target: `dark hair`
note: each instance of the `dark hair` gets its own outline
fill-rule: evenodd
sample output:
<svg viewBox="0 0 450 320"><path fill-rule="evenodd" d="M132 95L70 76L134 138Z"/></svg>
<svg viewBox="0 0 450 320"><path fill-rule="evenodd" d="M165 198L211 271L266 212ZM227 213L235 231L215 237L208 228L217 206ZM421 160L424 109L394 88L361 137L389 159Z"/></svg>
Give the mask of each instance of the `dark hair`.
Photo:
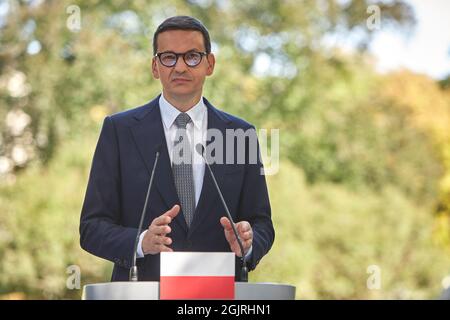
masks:
<svg viewBox="0 0 450 320"><path fill-rule="evenodd" d="M190 30L197 31L201 32L203 37L206 53L211 53L211 45L209 33L205 26L198 20L192 17L188 16L175 16L167 19L160 24L154 34L153 39L153 54L155 55L157 52L157 38L159 34L165 31L172 30Z"/></svg>

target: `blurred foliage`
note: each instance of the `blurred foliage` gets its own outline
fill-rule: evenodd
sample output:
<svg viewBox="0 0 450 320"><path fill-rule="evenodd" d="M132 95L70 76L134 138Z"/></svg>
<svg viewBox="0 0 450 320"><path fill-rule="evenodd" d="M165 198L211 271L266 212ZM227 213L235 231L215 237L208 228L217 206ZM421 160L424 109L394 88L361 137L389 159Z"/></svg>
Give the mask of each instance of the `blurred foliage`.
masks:
<svg viewBox="0 0 450 320"><path fill-rule="evenodd" d="M103 263L80 248L78 236L80 201L83 197L92 153L94 151L96 138L84 135L72 140L67 140L62 148L46 167L35 165L28 168L13 185L0 187L0 207L2 211L0 218L0 295L10 292L25 292L28 298L40 299L45 298L80 298L80 292L76 290L67 290L66 281L72 273L67 273L69 265L78 265L81 269L81 281L85 284L101 280L108 281L111 269L107 264Z"/></svg>
<svg viewBox="0 0 450 320"><path fill-rule="evenodd" d="M439 193L435 211L436 215L435 226L435 239L440 243L450 248L450 88L437 83L425 76L421 75L415 75L406 71L401 71L390 75L384 79L381 94L394 103L401 106L410 113L410 118L415 127L419 128L427 134L443 166L444 171L440 177L439 186Z"/></svg>
<svg viewBox="0 0 450 320"><path fill-rule="evenodd" d="M290 163L282 163L278 174L269 178L270 193L272 204L276 210L273 218L278 230L274 246L250 278L251 281L268 281L290 283L297 286L297 299L317 299L321 298L346 299L433 299L439 296L443 275L447 274L450 262L450 256L443 254L442 250L432 242L433 219L426 207L417 206L394 186L386 185L381 194L370 191L351 191L336 184L326 183L317 184L312 187L307 184L305 174ZM366 284L370 275L368 269L372 264L380 268L381 277L380 290L369 290Z"/></svg>
<svg viewBox="0 0 450 320"><path fill-rule="evenodd" d="M364 51L376 31L366 27L367 5L379 5L382 27L407 32L414 26L414 15L411 8L401 1L305 1L169 0L162 2L108 0L77 0L81 20L80 31L70 31L68 20L76 16L71 1L22 1L0 0L0 8L8 8L8 14L0 17L0 293L6 298L80 298L80 291L66 289L67 266L80 265L83 284L109 280L111 264L93 257L79 249L78 224L90 164L101 123L105 115L143 104L160 92L160 83L151 77L151 40L156 26L166 17L178 14L192 15L203 21L210 31L217 62L215 73L206 83L204 95L220 108L244 118L262 128L280 128L281 172L268 178L277 235L274 247L251 277L251 281L277 281L297 285L298 298L433 298L439 294L440 280L448 273L450 240L450 94L447 84L405 71L381 76L373 70L371 57ZM382 272L382 290L367 290L368 265L378 265ZM344 52L329 42L337 38L352 38L354 52Z"/></svg>

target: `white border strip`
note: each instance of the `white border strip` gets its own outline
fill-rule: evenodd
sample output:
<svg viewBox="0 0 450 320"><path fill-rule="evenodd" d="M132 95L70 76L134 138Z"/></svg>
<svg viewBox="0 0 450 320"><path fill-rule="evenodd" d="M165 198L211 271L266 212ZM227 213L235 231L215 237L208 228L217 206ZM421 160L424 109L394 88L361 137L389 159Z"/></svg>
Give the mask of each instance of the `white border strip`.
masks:
<svg viewBox="0 0 450 320"><path fill-rule="evenodd" d="M164 276L235 276L235 253L219 252L163 252L161 255L161 270L160 275Z"/></svg>

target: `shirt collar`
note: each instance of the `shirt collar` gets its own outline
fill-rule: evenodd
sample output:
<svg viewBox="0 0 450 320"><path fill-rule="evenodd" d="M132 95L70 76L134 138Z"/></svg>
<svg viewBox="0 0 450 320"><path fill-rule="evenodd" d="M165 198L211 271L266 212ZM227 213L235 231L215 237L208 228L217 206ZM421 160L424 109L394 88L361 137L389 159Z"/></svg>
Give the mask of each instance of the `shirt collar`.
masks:
<svg viewBox="0 0 450 320"><path fill-rule="evenodd" d="M169 129L173 124L176 118L181 112L177 108L172 105L165 99L163 94L161 94L159 101L161 116L166 129ZM203 97L201 97L198 103L186 112L190 117L194 125L197 129L201 129L206 109L206 107L203 101Z"/></svg>

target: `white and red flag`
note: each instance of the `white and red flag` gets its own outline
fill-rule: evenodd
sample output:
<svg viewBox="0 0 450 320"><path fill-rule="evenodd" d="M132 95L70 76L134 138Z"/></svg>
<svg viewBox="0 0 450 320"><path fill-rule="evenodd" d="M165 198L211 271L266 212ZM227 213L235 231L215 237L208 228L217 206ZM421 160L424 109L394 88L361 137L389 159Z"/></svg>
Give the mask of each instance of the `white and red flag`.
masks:
<svg viewBox="0 0 450 320"><path fill-rule="evenodd" d="M234 299L235 291L235 257L234 253L215 252L161 252L160 297L160 299Z"/></svg>

